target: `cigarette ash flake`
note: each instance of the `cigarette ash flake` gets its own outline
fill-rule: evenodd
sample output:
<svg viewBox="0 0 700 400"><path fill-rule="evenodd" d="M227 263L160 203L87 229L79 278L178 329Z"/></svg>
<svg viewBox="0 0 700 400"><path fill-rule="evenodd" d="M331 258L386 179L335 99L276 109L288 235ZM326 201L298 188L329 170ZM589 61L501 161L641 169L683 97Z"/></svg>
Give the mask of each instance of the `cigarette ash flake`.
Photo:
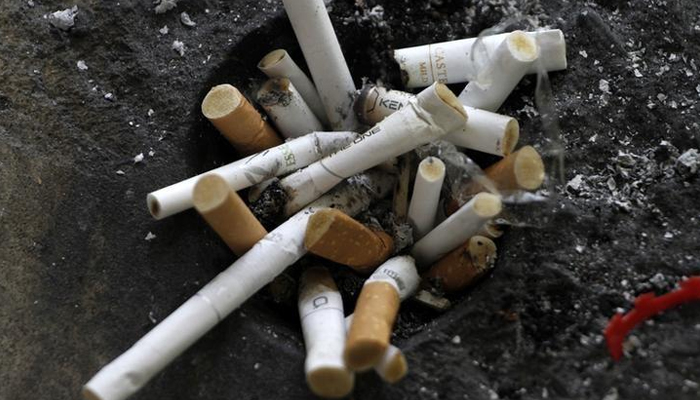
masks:
<svg viewBox="0 0 700 400"><path fill-rule="evenodd" d="M66 31L70 30L75 24L75 18L78 13L78 6L73 6L73 7L58 11L56 11L48 15L48 20L51 25L61 30Z"/></svg>
<svg viewBox="0 0 700 400"><path fill-rule="evenodd" d="M190 17L188 13L183 11L180 15L180 20L182 24L188 27L193 27L197 25Z"/></svg>
<svg viewBox="0 0 700 400"><path fill-rule="evenodd" d="M167 25L164 25L163 27L159 29L159 33L163 35L167 35L169 33L169 29Z"/></svg>
<svg viewBox="0 0 700 400"><path fill-rule="evenodd" d="M140 153L135 156L134 156L133 160L134 164L143 162L144 158L144 154L142 153Z"/></svg>
<svg viewBox="0 0 700 400"><path fill-rule="evenodd" d="M88 70L88 67L84 60L79 60L76 64L78 69L82 71Z"/></svg>
<svg viewBox="0 0 700 400"><path fill-rule="evenodd" d="M156 238L156 235L149 231L143 240L150 241Z"/></svg>
<svg viewBox="0 0 700 400"><path fill-rule="evenodd" d="M156 8L155 6L154 11L156 14L162 14L167 12L168 11L177 7L177 1L179 0L159 0L161 1L155 0L157 1L153 4L156 4Z"/></svg>
<svg viewBox="0 0 700 400"><path fill-rule="evenodd" d="M183 42L176 39L172 43L171 48L175 51L182 57L185 55L185 49L186 51L185 45Z"/></svg>

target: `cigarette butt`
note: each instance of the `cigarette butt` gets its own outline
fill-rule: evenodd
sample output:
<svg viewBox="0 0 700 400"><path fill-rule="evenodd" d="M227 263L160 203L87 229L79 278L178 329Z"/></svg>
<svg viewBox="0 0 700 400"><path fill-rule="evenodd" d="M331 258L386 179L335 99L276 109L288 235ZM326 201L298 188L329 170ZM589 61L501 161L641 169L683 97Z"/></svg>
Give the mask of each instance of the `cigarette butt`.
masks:
<svg viewBox="0 0 700 400"><path fill-rule="evenodd" d="M397 221L401 222L405 222L408 216L409 203L408 198L411 173L414 165L412 153L408 153L399 157L397 165L399 170L397 183L394 189L393 196L393 210Z"/></svg>
<svg viewBox="0 0 700 400"><path fill-rule="evenodd" d="M540 155L532 146L525 146L499 161L485 170L486 175L495 183L498 189L503 191L522 190L536 190L541 186L544 180L544 165Z"/></svg>
<svg viewBox="0 0 700 400"><path fill-rule="evenodd" d="M196 209L200 214L236 255L240 256L246 252L257 242L265 236L267 232L238 195L229 187L224 178L218 175L210 174L199 179L195 186L193 193L193 202Z"/></svg>
<svg viewBox="0 0 700 400"><path fill-rule="evenodd" d="M389 260L376 270L365 283L358 299L347 339L344 357L347 366L352 370L362 371L372 367L379 363L389 346L389 341L401 299L406 298L416 290L419 280L413 258L409 256L398 256Z"/></svg>
<svg viewBox="0 0 700 400"><path fill-rule="evenodd" d="M287 138L295 138L314 131L320 131L324 128L321 123L314 114L290 80L286 78L275 78L267 80L257 93L257 101L265 110L283 136Z"/></svg>
<svg viewBox="0 0 700 400"><path fill-rule="evenodd" d="M482 236L474 236L465 243L448 254L432 266L426 274L425 277L432 281L436 281L438 286L446 292L455 292L463 289L485 274L493 265L496 255L496 246L492 240Z"/></svg>
<svg viewBox="0 0 700 400"><path fill-rule="evenodd" d="M386 382L392 384L396 383L402 379L408 372L408 364L403 353L399 348L390 345L378 364L374 368L378 375Z"/></svg>
<svg viewBox="0 0 700 400"><path fill-rule="evenodd" d="M421 238L431 230L435 226L435 222L441 190L445 176L445 165L439 158L433 157L426 157L419 165L415 180L414 188L408 213L409 219L414 231L414 237L416 240Z"/></svg>
<svg viewBox="0 0 700 400"><path fill-rule="evenodd" d="M394 249L392 237L383 232L368 228L339 210L329 208L318 211L310 217L307 227L304 243L309 252L341 264L349 266L358 272L365 273L370 272L383 262L390 256Z"/></svg>
<svg viewBox="0 0 700 400"><path fill-rule="evenodd" d="M256 153L281 144L283 142L271 126L264 121L260 115L236 87L228 84L221 84L213 87L203 100L201 108L204 115L227 139L238 151L245 155Z"/></svg>
<svg viewBox="0 0 700 400"><path fill-rule="evenodd" d="M307 354L305 362L305 370L307 383L312 392L319 396L327 398L341 398L346 396L352 391L354 384L354 374L344 365L343 356L343 351L346 333L342 299L336 285L328 271L321 267L313 267L308 269L303 273L301 281L298 306Z"/></svg>

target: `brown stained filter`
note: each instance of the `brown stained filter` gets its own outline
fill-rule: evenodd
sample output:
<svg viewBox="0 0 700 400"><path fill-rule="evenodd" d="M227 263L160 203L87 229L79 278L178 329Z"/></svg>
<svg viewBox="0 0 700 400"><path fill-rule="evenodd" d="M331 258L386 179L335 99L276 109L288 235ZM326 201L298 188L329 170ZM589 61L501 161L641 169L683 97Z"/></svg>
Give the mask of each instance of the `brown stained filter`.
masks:
<svg viewBox="0 0 700 400"><path fill-rule="evenodd" d="M430 281L437 281L441 288L446 292L455 292L463 289L468 286L483 275L493 264L496 254L496 246L492 240L482 236L473 236L464 244L451 252L433 265L423 277Z"/></svg>
<svg viewBox="0 0 700 400"><path fill-rule="evenodd" d="M281 144L283 142L272 127L263 120L261 116L236 87L228 84L221 84L213 87L203 100L201 108L204 115L228 140L242 155L250 155Z"/></svg>
<svg viewBox="0 0 700 400"><path fill-rule="evenodd" d="M531 146L524 146L484 170L485 174L494 184L498 190L506 192L518 190L524 190L533 191L537 189L542 185L545 175L544 164L538 152ZM465 204L470 196L484 190L483 186L475 183L463 190L461 196ZM448 216L454 213L462 204L458 199L453 198L445 202L445 212Z"/></svg>
<svg viewBox="0 0 700 400"><path fill-rule="evenodd" d="M370 273L392 254L394 248L392 237L383 232L368 228L339 210L328 208L318 211L310 217L305 234L305 246L311 253L338 263L348 266L361 273Z"/></svg>
<svg viewBox="0 0 700 400"><path fill-rule="evenodd" d="M354 374L349 370L329 367L327 368L319 368L307 374L307 383L312 392L318 396L326 398L342 398L347 396L352 390L354 386Z"/></svg>
<svg viewBox="0 0 700 400"><path fill-rule="evenodd" d="M228 185L224 178L215 174L210 174L198 179L193 191L193 206L236 255L240 256L246 252L257 242L265 236L267 232L238 195Z"/></svg>
<svg viewBox="0 0 700 400"><path fill-rule="evenodd" d="M344 356L346 364L351 370L360 371L366 370L377 364L381 359L389 344L390 337L399 307L400 301L398 291L389 283L381 281L374 281L364 285L357 302L352 323L348 335Z"/></svg>

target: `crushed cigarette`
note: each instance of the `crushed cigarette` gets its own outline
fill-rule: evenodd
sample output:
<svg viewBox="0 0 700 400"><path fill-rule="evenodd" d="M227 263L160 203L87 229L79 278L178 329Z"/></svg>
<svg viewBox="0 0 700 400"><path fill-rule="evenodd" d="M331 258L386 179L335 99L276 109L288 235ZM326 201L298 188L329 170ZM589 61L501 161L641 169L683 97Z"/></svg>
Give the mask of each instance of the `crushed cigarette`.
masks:
<svg viewBox="0 0 700 400"><path fill-rule="evenodd" d="M53 26L64 31L67 31L75 25L75 18L78 13L78 7L77 5L70 8L54 12L48 15L48 19L49 23Z"/></svg>

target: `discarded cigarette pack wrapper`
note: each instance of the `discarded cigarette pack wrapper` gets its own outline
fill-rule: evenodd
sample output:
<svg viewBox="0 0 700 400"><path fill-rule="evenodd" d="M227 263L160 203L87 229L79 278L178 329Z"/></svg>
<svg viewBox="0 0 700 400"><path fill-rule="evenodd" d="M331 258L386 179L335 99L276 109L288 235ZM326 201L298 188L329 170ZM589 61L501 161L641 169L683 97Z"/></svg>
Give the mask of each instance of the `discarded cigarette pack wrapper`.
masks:
<svg viewBox="0 0 700 400"><path fill-rule="evenodd" d="M368 207L371 201L383 197L391 191L395 178L388 174L375 171L368 172L349 179L346 183L298 213L264 237L251 249L194 295L119 357L104 367L84 386L83 393L88 399L109 400L122 400L133 394L146 384L150 379L234 310L306 253L303 243L308 218L319 208L336 207L352 216Z"/></svg>
<svg viewBox="0 0 700 400"><path fill-rule="evenodd" d="M502 208L500 196L482 192L473 197L470 201L436 227L414 245L411 252L420 268L425 268L441 258L478 232L486 222L500 213Z"/></svg>
<svg viewBox="0 0 700 400"><path fill-rule="evenodd" d="M302 70L298 66L287 52L282 49L278 49L272 51L263 57L258 64L258 68L270 78L285 78L289 79L294 87L298 90L302 97L318 119L322 122L324 126L329 126L325 110L314 84Z"/></svg>
<svg viewBox="0 0 700 400"><path fill-rule="evenodd" d="M272 148L161 189L148 194L147 199L148 208L154 218L161 219L186 210L192 207L192 193L197 180L206 174L213 173L220 175L225 179L234 191L240 190L277 176L284 175L306 166L346 146L358 136L353 132L314 132Z"/></svg>
<svg viewBox="0 0 700 400"><path fill-rule="evenodd" d="M283 0L284 6L322 101L329 121L333 130L354 130L358 126L355 116L351 111L353 98L356 88L340 46L323 0Z"/></svg>
<svg viewBox="0 0 700 400"><path fill-rule="evenodd" d="M398 256L390 259L377 269L364 284L356 305L354 316L348 335L345 351L345 362L350 369L362 371L372 367L381 360L389 345L389 341L401 299L408 297L417 289L420 279L417 272L413 258L409 256Z"/></svg>
<svg viewBox="0 0 700 400"><path fill-rule="evenodd" d="M539 49L536 39L521 31L514 31L507 35L506 39L498 46L490 60L478 75L476 79L469 82L459 96L459 100L463 105L494 112L497 111L513 90L526 74L528 70L538 57Z"/></svg>
<svg viewBox="0 0 700 400"><path fill-rule="evenodd" d="M291 215L327 191L345 178L372 167L440 137L464 124L467 117L463 107L457 102L453 93L443 84L435 84L421 92L400 111L385 119L357 138L352 145L301 170L281 180L281 184L289 196L285 209L286 215Z"/></svg>
<svg viewBox="0 0 700 400"><path fill-rule="evenodd" d="M237 256L240 256L246 252L268 233L238 194L230 187L224 178L215 174L209 174L199 179L193 192L193 202L196 210Z"/></svg>
<svg viewBox="0 0 700 400"><path fill-rule="evenodd" d="M298 306L306 351L305 368L306 378L310 389L318 396L329 398L339 398L347 396L352 390L354 383L354 374L345 365L343 357L346 335L345 320L341 295L329 272L323 267L312 267L303 272L301 279Z"/></svg>
<svg viewBox="0 0 700 400"><path fill-rule="evenodd" d="M306 103L300 94L288 78L273 78L264 83L257 93L257 101L271 118L274 124L282 135L286 138L295 138L311 132L319 131L323 130L323 126Z"/></svg>
<svg viewBox="0 0 700 400"><path fill-rule="evenodd" d="M202 113L241 154L248 155L262 151L281 144L282 141L273 128L266 122L262 118L258 111L254 108L237 88L228 84L214 86L208 93L201 104Z"/></svg>
<svg viewBox="0 0 700 400"><path fill-rule="evenodd" d="M516 119L511 117L471 107L465 106L465 110L469 117L464 125L442 138L458 146L500 156L504 156L510 154L517 144L519 137L519 125ZM408 100L414 97L412 94L396 90L388 90L383 87L372 85L365 85L355 103L355 111L360 121L369 125L373 125L406 106Z"/></svg>
<svg viewBox="0 0 700 400"><path fill-rule="evenodd" d="M492 57L496 49L507 37L508 33L482 37L479 44L475 44L479 38L470 38L446 42L430 44L395 50L394 57L400 66L406 87L411 88L424 87L436 82L452 84L466 82L478 73L479 66L475 64L481 61L485 63L484 57ZM567 69L566 46L564 36L561 30L555 29L530 32L526 33L535 38L541 50L540 55L543 67L549 72ZM537 73L537 65L531 65L527 73Z"/></svg>
<svg viewBox="0 0 700 400"><path fill-rule="evenodd" d="M402 351L394 345L390 344L378 363L373 368L378 375L386 382L392 384L401 380L408 373L408 364ZM346 329L349 330L353 320L354 314L351 314L345 318Z"/></svg>

